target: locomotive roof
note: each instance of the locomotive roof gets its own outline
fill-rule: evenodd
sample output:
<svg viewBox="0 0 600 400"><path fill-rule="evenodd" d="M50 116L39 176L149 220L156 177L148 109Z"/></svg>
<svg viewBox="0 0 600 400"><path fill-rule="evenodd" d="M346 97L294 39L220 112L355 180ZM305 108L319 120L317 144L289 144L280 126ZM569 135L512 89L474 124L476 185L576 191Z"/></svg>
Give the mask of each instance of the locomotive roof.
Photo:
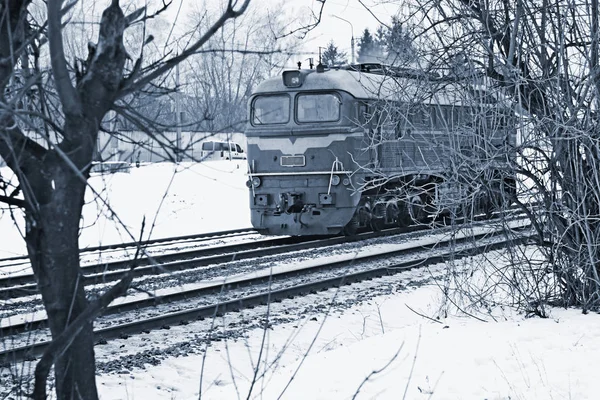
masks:
<svg viewBox="0 0 600 400"><path fill-rule="evenodd" d="M351 66L346 69L325 69L322 73L315 70L297 70L303 77L302 85L298 87L289 87L285 85L282 76L273 77L261 83L253 93L260 94L283 92L335 90L344 91L359 99L374 99L412 103L416 102L452 105L471 105L475 103L497 103L497 98L481 88L476 88L471 85L467 86L464 82L451 81L426 74L387 74L363 72Z"/></svg>

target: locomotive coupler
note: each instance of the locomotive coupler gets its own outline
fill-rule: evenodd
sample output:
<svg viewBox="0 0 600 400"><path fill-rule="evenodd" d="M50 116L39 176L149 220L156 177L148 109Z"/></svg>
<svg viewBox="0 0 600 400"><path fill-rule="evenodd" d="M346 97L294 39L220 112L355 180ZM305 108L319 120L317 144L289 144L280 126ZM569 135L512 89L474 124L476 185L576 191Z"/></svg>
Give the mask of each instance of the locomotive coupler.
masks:
<svg viewBox="0 0 600 400"><path fill-rule="evenodd" d="M303 212L303 208L305 207L305 203L302 199L302 193L289 193L280 193L277 199L276 203L276 207L277 211L284 211L289 214Z"/></svg>
<svg viewBox="0 0 600 400"><path fill-rule="evenodd" d="M289 199L288 205L289 203L290 205L287 210L287 213L301 213L304 207L304 203L301 198L301 194L296 194L290 193L289 195L288 193Z"/></svg>

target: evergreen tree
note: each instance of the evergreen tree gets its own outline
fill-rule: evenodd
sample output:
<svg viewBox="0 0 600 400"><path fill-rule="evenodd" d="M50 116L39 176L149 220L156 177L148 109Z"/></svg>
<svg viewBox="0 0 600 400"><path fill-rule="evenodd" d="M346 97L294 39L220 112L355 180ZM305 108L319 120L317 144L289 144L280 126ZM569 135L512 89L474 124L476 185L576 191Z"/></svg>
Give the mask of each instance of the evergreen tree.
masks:
<svg viewBox="0 0 600 400"><path fill-rule="evenodd" d="M376 40L371 33L368 28L365 28L362 35L359 39L358 44L358 63L380 63L385 56L385 55L381 46Z"/></svg>
<svg viewBox="0 0 600 400"><path fill-rule="evenodd" d="M331 67L340 65L347 64L347 52L340 52L338 48L332 39L328 44L326 48L321 57L321 61L323 65L327 65Z"/></svg>
<svg viewBox="0 0 600 400"><path fill-rule="evenodd" d="M416 56L416 52L409 33L404 27L398 17L392 17L391 28L381 25L378 27L374 35L367 29L364 30L362 35L358 41L358 62L363 63L381 63L393 65L404 65L408 64L414 60Z"/></svg>
<svg viewBox="0 0 600 400"><path fill-rule="evenodd" d="M397 17L392 17L391 29L386 29L385 39L385 43L384 47L387 55L387 63L392 64L405 64L411 62L415 57L415 50L408 32L404 29L402 24Z"/></svg>
<svg viewBox="0 0 600 400"><path fill-rule="evenodd" d="M375 43L383 49L387 49L388 42L389 38L388 28L382 25L380 25L377 29L375 33Z"/></svg>

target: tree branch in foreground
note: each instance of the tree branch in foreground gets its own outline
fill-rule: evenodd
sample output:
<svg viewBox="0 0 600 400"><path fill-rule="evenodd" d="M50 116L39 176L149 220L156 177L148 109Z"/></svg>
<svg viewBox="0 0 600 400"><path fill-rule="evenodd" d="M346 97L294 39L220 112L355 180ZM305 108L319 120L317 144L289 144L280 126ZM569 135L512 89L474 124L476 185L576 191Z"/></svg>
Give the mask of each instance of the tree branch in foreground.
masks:
<svg viewBox="0 0 600 400"><path fill-rule="evenodd" d="M46 400L47 396L46 392L47 380L51 368L60 354L67 349L72 342L77 336L85 324L95 319L112 301L121 296L125 295L134 277L133 272L138 265L137 261L139 257L145 224L145 218L143 218L139 241L135 256L129 271L119 282L98 298L90 303L86 309L56 338L51 343L36 366L35 373L35 382L33 394L30 396L35 400Z"/></svg>
<svg viewBox="0 0 600 400"><path fill-rule="evenodd" d="M26 204L24 200L8 196L2 195L0 195L0 202L3 203L7 204L11 206L15 206L21 208L25 208Z"/></svg>

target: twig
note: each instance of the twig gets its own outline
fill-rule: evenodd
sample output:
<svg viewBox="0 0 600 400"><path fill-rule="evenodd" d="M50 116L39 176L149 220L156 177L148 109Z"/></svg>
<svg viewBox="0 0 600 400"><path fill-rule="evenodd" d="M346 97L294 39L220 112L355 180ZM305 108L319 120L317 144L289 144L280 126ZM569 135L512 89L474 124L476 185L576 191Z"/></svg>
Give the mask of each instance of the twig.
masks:
<svg viewBox="0 0 600 400"><path fill-rule="evenodd" d="M384 326L383 322L380 308L379 304L376 304L378 312L379 319L383 335L384 334L385 334Z"/></svg>
<svg viewBox="0 0 600 400"><path fill-rule="evenodd" d="M413 359L409 376L405 386L405 392L404 390L403 400L406 399L406 394L407 394L410 383L414 370L415 364L416 366L416 361L420 344L421 336L421 326L419 326L419 334L417 343L414 356Z"/></svg>
<svg viewBox="0 0 600 400"><path fill-rule="evenodd" d="M391 359L381 368L377 370L374 370L366 377L364 379L356 390L352 398L353 400L356 399L361 389L367 382L371 377L382 372L388 368L391 364L398 356L404 346L404 341L397 351Z"/></svg>
<svg viewBox="0 0 600 400"><path fill-rule="evenodd" d="M432 318L416 311L412 308L406 304L405 305L406 307L413 312L418 315L422 317L430 320L437 323L443 324L444 323L440 321Z"/></svg>

